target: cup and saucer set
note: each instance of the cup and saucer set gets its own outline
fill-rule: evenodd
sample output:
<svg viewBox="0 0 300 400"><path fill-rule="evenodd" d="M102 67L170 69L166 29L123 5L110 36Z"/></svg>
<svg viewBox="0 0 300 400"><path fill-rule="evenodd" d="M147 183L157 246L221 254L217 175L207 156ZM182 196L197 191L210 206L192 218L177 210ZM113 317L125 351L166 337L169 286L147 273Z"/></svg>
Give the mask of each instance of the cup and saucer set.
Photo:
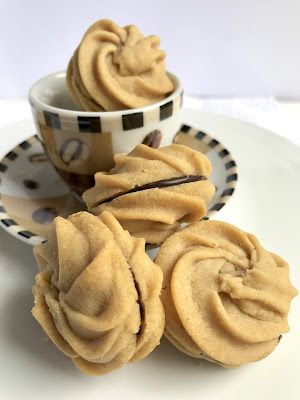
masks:
<svg viewBox="0 0 300 400"><path fill-rule="evenodd" d="M58 215L65 217L75 212L86 209L80 197L84 190L94 185L94 174L98 171L109 171L113 166L113 155L119 153L129 153L139 142L155 148L175 143L182 144L205 154L211 162L213 171L211 179L216 188L215 194L209 203L206 217L209 218L223 208L234 192L238 178L237 164L229 148L225 147L213 132L200 129L185 121L182 116L183 89L176 75L169 74L175 86L173 93L162 101L137 109L107 112L89 112L76 110L66 86L66 72L62 71L45 77L35 83L28 94L37 133L29 132L21 143L12 148L0 161L0 226L16 238L34 246L46 240L53 219ZM22 129L20 123L16 129Z"/></svg>

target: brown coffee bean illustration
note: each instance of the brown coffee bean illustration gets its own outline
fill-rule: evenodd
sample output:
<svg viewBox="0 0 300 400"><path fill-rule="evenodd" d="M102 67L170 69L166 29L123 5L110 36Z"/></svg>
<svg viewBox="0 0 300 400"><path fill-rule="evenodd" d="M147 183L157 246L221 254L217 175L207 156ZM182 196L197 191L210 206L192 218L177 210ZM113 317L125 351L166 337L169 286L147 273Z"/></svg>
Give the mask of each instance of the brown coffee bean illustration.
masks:
<svg viewBox="0 0 300 400"><path fill-rule="evenodd" d="M58 211L51 207L44 207L46 208L41 208L33 212L32 217L34 221L40 224L50 224L57 215L58 217Z"/></svg>
<svg viewBox="0 0 300 400"><path fill-rule="evenodd" d="M84 142L79 139L75 138L70 138L63 143L61 147L59 155L64 164L68 166L75 166L79 165L85 161L89 156L89 151L88 147Z"/></svg>
<svg viewBox="0 0 300 400"><path fill-rule="evenodd" d="M40 185L39 184L38 182L30 179L25 179L23 182L24 186L28 188L29 189L38 189Z"/></svg>
<svg viewBox="0 0 300 400"><path fill-rule="evenodd" d="M47 155L44 153L35 153L37 154L32 154L32 155L28 157L29 161L33 163L40 163L48 161Z"/></svg>
<svg viewBox="0 0 300 400"><path fill-rule="evenodd" d="M148 134L144 139L142 143L143 144L153 148L158 148L160 144L162 138L162 134L160 130L154 130Z"/></svg>

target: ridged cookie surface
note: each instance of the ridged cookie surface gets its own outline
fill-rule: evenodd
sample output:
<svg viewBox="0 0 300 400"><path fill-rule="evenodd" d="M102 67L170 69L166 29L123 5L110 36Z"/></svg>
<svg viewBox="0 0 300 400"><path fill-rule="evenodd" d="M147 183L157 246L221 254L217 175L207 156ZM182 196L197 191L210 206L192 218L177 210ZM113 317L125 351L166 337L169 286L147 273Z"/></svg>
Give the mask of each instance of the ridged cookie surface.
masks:
<svg viewBox="0 0 300 400"><path fill-rule="evenodd" d="M147 243L159 244L179 228L180 222L189 222L201 219L207 213L207 204L215 192L215 188L209 179L211 172L211 163L205 155L186 146L174 144L163 148L154 149L140 143L127 155L119 154L115 156L115 167L111 169L109 173L99 172L95 174L95 186L85 192L82 197L88 208L93 214L97 215L106 210L112 213L118 220L133 236L145 238Z"/></svg>
<svg viewBox="0 0 300 400"><path fill-rule="evenodd" d="M145 38L136 26L132 25L121 27L110 20L104 19L96 22L86 32L69 63L67 71L67 83L71 94L74 100L83 110L92 111L111 111L138 108L160 101L173 91L174 85L166 73L165 68L165 52L159 49L160 39L154 35Z"/></svg>
<svg viewBox="0 0 300 400"><path fill-rule="evenodd" d="M194 223L170 237L162 246L155 260L162 269L164 276L162 298L166 315L166 336L178 349L193 357L204 358L226 366L237 366L262 359L272 352L278 343L281 335L289 330L287 319L291 301L297 292L290 282L288 265L282 258L265 250L254 236L224 222L216 221L202 221Z"/></svg>
<svg viewBox="0 0 300 400"><path fill-rule="evenodd" d="M144 358L158 345L164 329L164 313L160 298L162 279L161 270L150 259L144 251L144 240L131 237L110 213L105 212L98 218L86 212L71 215L67 220L60 217L55 218L48 242L36 247L34 251L41 272L36 276L36 283L33 289L35 303L32 313L52 341L63 353L71 358L77 367L87 374L101 375L120 367L130 361Z"/></svg>

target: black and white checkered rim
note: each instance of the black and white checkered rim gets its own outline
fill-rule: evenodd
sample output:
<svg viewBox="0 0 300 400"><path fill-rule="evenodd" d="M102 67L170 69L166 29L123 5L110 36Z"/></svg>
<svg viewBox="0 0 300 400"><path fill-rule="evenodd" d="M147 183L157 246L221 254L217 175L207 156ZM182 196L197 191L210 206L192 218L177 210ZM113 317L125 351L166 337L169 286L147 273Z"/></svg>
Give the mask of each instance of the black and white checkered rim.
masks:
<svg viewBox="0 0 300 400"><path fill-rule="evenodd" d="M58 131L64 130L81 133L100 133L110 131L114 131L116 126L118 126L118 131L129 131L144 127L145 121L151 119L153 123L158 123L172 117L172 115L178 112L182 106L183 98L183 90L172 99L156 107L145 108L145 110L132 113L125 112L114 115L114 117L109 117L104 113L100 116L93 116L81 115L80 111L71 115L65 115L62 113L52 112L40 108L40 105L36 104L31 100L30 101L36 120L40 123Z"/></svg>
<svg viewBox="0 0 300 400"><path fill-rule="evenodd" d="M208 210L206 216L202 219L207 219L223 208L226 203L233 194L235 190L236 184L238 179L237 166L231 154L228 149L223 146L220 142L212 137L207 133L198 130L187 125L182 125L180 130L177 134L187 134L199 140L214 150L223 161L226 172L226 184L221 194L218 198L218 201L211 206Z"/></svg>
<svg viewBox="0 0 300 400"><path fill-rule="evenodd" d="M18 239L32 245L40 244L46 240L44 236L39 236L27 230L22 226L12 219L7 213L5 208L1 200L1 192L0 195L0 225L9 233L14 236ZM12 150L6 154L0 162L0 188L3 175L5 174L10 164L16 160L22 152L26 151L34 145L39 139L37 135L34 135L27 140L23 141Z"/></svg>
<svg viewBox="0 0 300 400"><path fill-rule="evenodd" d="M234 192L238 177L236 164L228 150L223 145L206 133L193 128L187 125L182 125L181 129L179 133L188 134L203 142L216 151L219 157L223 159L225 168L228 173L226 179L226 186L217 202L207 211L207 216L202 219L207 219L223 207ZM27 230L12 219L6 211L0 196L0 226L1 226L12 235L28 244L33 245L33 246L44 242L47 238L35 234ZM8 169L10 164L23 152L26 151L39 140L38 136L34 135L27 140L23 141L12 150L6 154L0 162L0 188L2 177Z"/></svg>

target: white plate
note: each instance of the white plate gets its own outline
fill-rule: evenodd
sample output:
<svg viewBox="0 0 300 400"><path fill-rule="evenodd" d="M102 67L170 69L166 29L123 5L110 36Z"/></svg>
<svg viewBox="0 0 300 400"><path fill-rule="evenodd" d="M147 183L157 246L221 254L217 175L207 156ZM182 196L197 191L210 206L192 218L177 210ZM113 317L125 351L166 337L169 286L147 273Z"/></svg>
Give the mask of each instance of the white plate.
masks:
<svg viewBox="0 0 300 400"><path fill-rule="evenodd" d="M30 315L32 304L31 286L36 269L31 248L0 230L0 266L1 270L0 291L1 317L0 332L1 364L0 369L0 396L4 399L30 399L57 400L66 399L81 400L118 399L139 400L158 399L253 400L278 399L299 400L300 342L300 295L293 302L290 317L291 332L285 335L274 352L264 360L238 369L224 369L213 364L191 358L180 353L165 341L145 360L132 364L103 377L90 377L83 375L75 369L70 361L45 339L39 326ZM257 235L266 248L278 253L290 263L293 283L300 288L300 215L299 211L300 199L300 150L294 145L267 131L241 122L216 115L185 110L184 120L206 132L210 132L230 149L239 166L239 177L238 190L231 200L214 218L226 220ZM3 152L8 151L12 144L22 140L23 136L14 139Z"/></svg>

